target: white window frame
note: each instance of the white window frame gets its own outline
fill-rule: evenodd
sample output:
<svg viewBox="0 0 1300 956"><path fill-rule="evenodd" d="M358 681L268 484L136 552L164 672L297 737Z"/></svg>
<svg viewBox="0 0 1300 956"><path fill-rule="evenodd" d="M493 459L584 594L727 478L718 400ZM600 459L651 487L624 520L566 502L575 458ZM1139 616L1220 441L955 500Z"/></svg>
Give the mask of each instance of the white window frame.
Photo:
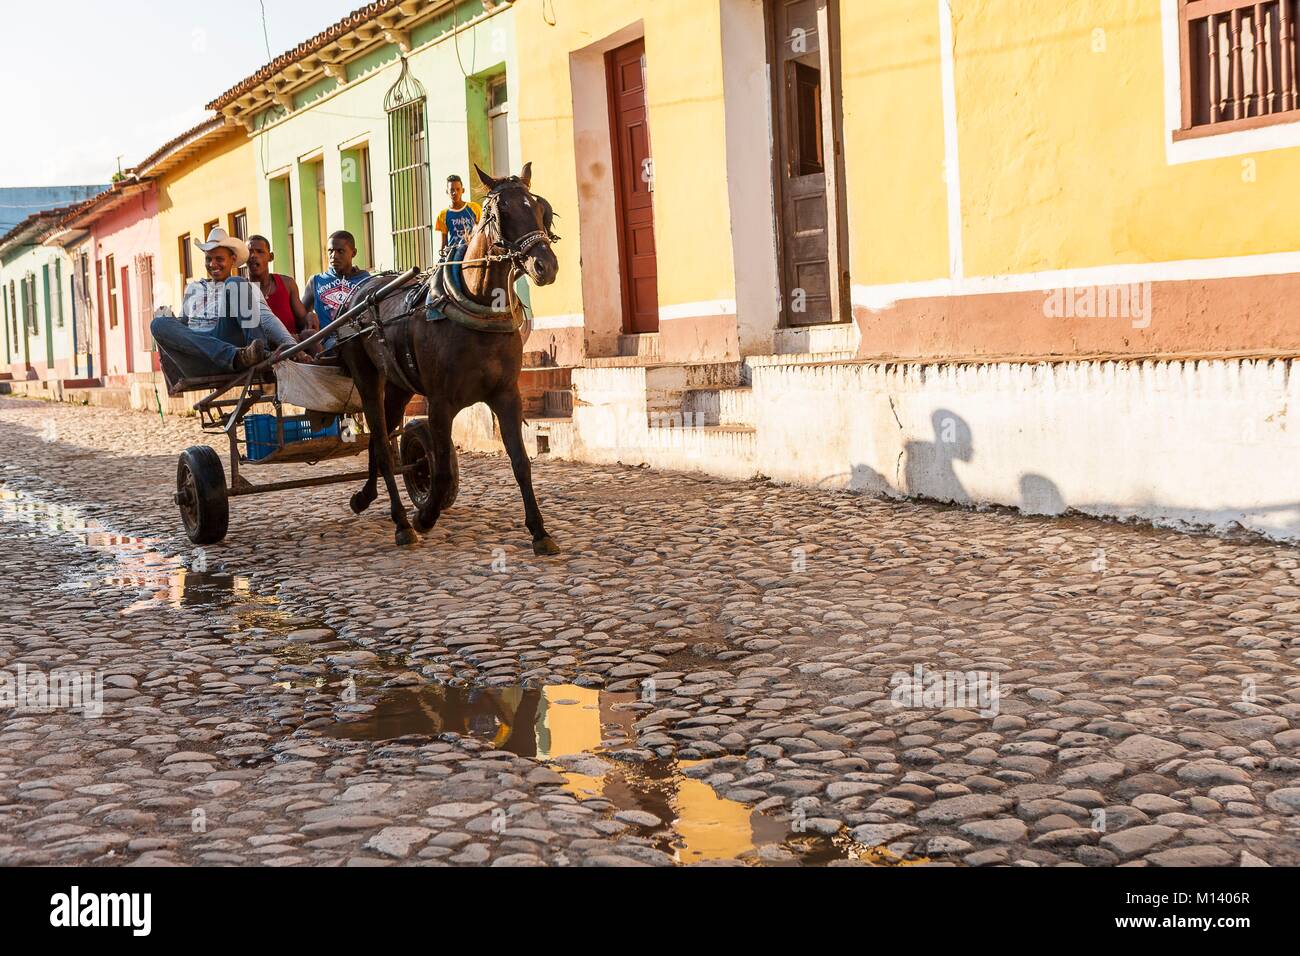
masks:
<svg viewBox="0 0 1300 956"><path fill-rule="evenodd" d="M1175 141L1174 133L1182 128L1182 75L1179 0L1161 0L1165 114L1165 143L1167 164L1171 165L1248 155L1255 153L1300 146L1300 115L1293 121L1274 124L1253 129L1213 134Z"/></svg>

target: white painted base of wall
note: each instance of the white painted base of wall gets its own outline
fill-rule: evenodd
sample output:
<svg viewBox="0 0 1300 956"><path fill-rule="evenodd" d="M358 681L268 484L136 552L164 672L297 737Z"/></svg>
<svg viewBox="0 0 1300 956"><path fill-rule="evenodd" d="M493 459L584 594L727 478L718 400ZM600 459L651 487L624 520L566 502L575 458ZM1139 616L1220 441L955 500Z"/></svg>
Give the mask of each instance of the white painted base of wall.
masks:
<svg viewBox="0 0 1300 956"><path fill-rule="evenodd" d="M1048 516L1074 510L1085 514L1223 531L1241 527L1278 540L1300 540L1300 429L1289 428L1288 411L1300 396L1300 382L1289 361L1071 362L1056 364L931 365L816 362L805 357L788 363L768 357L747 364L752 388L745 413L754 426L649 428L644 368L576 369L573 420L538 420L527 427L528 448L535 453L537 435L546 435L551 456L600 463L644 464L742 479L761 474L783 482L977 505L998 504ZM501 451L487 409L477 406L457 418L456 437L463 448Z"/></svg>

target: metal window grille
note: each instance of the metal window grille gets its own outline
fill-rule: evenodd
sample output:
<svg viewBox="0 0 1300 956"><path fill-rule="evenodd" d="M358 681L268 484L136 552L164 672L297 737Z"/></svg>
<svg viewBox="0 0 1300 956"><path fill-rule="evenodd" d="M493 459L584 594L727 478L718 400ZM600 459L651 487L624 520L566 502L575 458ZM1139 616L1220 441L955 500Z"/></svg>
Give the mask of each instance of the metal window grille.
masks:
<svg viewBox="0 0 1300 956"><path fill-rule="evenodd" d="M432 219L425 89L410 73L407 61L403 57L400 77L385 97L385 109L388 115L390 163L390 187L393 227L394 267L399 270L415 267L426 268L433 263Z"/></svg>
<svg viewBox="0 0 1300 956"><path fill-rule="evenodd" d="M1300 0L1267 0L1261 3L1238 0L1183 0L1179 7L1183 61L1183 129L1213 128L1214 133L1295 120L1300 101L1297 70L1296 19L1300 12Z"/></svg>

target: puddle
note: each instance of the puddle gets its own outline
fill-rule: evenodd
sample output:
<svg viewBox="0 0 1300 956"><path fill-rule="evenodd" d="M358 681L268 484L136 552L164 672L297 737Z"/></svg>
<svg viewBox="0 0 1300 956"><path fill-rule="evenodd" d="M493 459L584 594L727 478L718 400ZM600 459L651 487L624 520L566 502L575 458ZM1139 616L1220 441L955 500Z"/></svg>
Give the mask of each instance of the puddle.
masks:
<svg viewBox="0 0 1300 956"><path fill-rule="evenodd" d="M90 589L99 586L137 590L141 598L121 612L128 615L162 604L174 607L215 606L237 599L252 599L249 578L222 571L195 571L180 556L167 554L157 548L157 542L151 539L115 533L96 520L84 516L75 507L49 502L0 483L0 522L27 527L23 537L69 536L82 546L113 559L112 565L59 585L62 590ZM197 550L193 560L203 561Z"/></svg>
<svg viewBox="0 0 1300 956"><path fill-rule="evenodd" d="M612 812L634 810L652 814L662 822L657 827L630 826L627 835L639 835L680 863L738 859L768 865L816 865L844 859L862 859L883 865L899 862L884 851L873 851L846 838L811 834L791 837L786 823L719 795L709 784L686 773L700 761L654 760L634 763L609 757L609 751L636 745L635 723L643 709L635 695L570 685L549 685L535 688L433 685L381 689L370 712L321 730L330 737L373 741L452 734L476 739L488 746L545 763L565 776L567 790L583 801L605 801ZM768 846L779 850L760 858L758 851Z"/></svg>
<svg viewBox="0 0 1300 956"><path fill-rule="evenodd" d="M30 537L72 535L81 545L112 558L112 563L61 585L65 589L106 587L138 591L140 598L120 613L133 614L163 606L208 608L208 626L225 630L234 647L279 661L276 687L307 695L304 725L336 739L379 741L415 736L460 736L546 764L564 776L569 792L604 815L633 810L651 814L661 822L655 826L630 825L624 836L639 836L679 863L738 859L750 864L807 866L854 858L883 866L904 863L883 850L857 845L846 835L790 835L786 823L719 795L710 785L687 774L697 762L661 759L635 763L610 757L609 752L636 745L635 723L644 707L634 695L571 685L500 687L444 685L386 686L384 680L411 671L403 662L380 660L356 669L324 663L326 654L358 650L326 627L283 610L276 598L254 592L247 577L222 570L193 571L181 556L165 554L154 540L115 533L70 506L54 504L0 483L0 522L28 527Z"/></svg>

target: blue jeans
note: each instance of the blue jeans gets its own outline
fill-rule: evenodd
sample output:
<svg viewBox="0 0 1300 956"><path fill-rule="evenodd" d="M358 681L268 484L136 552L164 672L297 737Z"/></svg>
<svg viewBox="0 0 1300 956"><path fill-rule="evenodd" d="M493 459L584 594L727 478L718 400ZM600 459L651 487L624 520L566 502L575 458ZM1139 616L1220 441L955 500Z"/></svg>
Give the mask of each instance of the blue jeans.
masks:
<svg viewBox="0 0 1300 956"><path fill-rule="evenodd" d="M235 352L256 338L266 338L260 325L245 330L238 318L221 317L212 332L198 332L171 316L157 316L150 323L151 332L160 349L160 363L168 382L172 384L184 378L204 377L234 371Z"/></svg>

